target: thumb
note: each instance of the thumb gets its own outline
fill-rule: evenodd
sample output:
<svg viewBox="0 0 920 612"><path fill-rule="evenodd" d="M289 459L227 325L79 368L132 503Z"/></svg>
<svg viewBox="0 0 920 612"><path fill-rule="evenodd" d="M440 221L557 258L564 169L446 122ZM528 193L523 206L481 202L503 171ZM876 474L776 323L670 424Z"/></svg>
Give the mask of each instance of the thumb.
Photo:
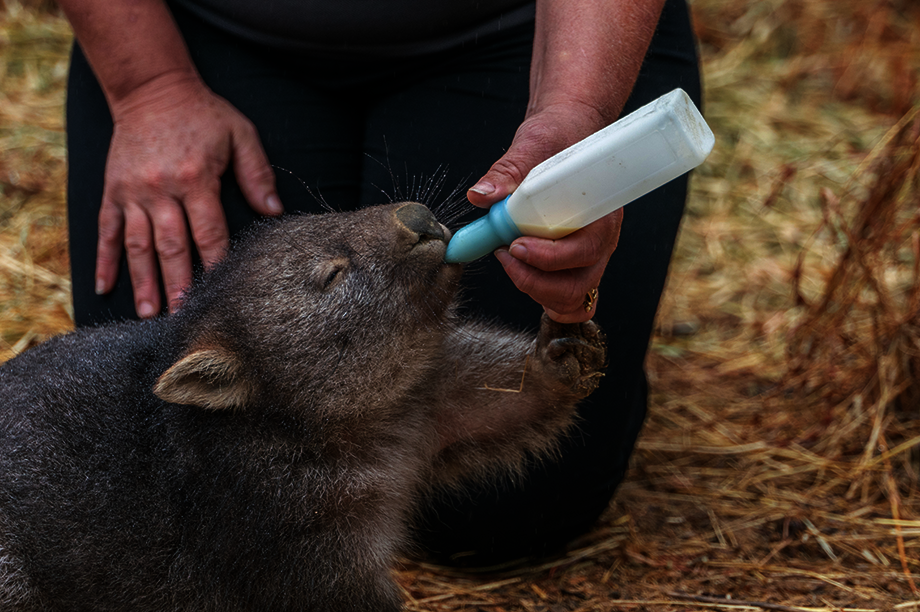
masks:
<svg viewBox="0 0 920 612"><path fill-rule="evenodd" d="M279 215L285 211L276 190L275 176L253 125L247 121L241 126L236 126L233 132L233 167L240 188L253 210L264 215Z"/></svg>
<svg viewBox="0 0 920 612"><path fill-rule="evenodd" d="M488 207L510 194L520 185L531 169L566 146L561 137L559 127L546 117L536 115L524 121L518 129L508 150L468 192L469 201L478 207Z"/></svg>
<svg viewBox="0 0 920 612"><path fill-rule="evenodd" d="M528 160L526 154L512 146L505 155L492 165L490 169L467 193L468 200L476 206L486 208L503 199L517 188L526 176L530 169L539 162Z"/></svg>
<svg viewBox="0 0 920 612"><path fill-rule="evenodd" d="M502 199L515 190L534 167L571 144L570 137L557 118L548 113L533 115L519 127L508 150L468 192L467 196L471 203L480 207L488 207Z"/></svg>
<svg viewBox="0 0 920 612"><path fill-rule="evenodd" d="M534 167L586 136L603 127L596 113L586 112L581 106L565 104L548 107L531 115L520 125L508 150L467 193L469 201L478 207L488 207L502 199L515 190Z"/></svg>

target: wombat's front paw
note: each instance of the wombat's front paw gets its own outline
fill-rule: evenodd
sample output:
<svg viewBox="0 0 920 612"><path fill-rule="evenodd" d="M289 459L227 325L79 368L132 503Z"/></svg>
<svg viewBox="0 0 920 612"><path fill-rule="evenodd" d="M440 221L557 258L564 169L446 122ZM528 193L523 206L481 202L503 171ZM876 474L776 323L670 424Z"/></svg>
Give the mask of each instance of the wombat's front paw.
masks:
<svg viewBox="0 0 920 612"><path fill-rule="evenodd" d="M607 354L605 336L598 326L591 321L578 324L567 324L557 323L543 313L536 346L537 357L541 364L541 369L547 374L553 376L579 398L587 397L598 385L606 367Z"/></svg>

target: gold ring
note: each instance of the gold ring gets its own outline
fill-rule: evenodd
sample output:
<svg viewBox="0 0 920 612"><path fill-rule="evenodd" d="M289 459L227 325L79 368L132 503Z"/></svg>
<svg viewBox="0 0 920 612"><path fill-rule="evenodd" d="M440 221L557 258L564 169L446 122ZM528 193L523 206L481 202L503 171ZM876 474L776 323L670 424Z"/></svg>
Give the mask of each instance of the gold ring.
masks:
<svg viewBox="0 0 920 612"><path fill-rule="evenodd" d="M583 303L584 308L586 312L590 313L594 306L594 304L598 297L598 288L593 288L585 295L585 299Z"/></svg>

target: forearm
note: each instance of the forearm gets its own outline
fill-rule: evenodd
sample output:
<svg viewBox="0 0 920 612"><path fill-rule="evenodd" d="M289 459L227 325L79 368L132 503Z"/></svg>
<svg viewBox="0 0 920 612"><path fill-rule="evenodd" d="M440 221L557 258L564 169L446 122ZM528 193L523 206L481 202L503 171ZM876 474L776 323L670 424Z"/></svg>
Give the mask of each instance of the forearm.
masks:
<svg viewBox="0 0 920 612"><path fill-rule="evenodd" d="M600 126L607 125L618 117L630 93L655 30L665 0L538 0L533 60L531 72L531 91L528 116L558 105L575 105L595 114Z"/></svg>
<svg viewBox="0 0 920 612"><path fill-rule="evenodd" d="M665 0L537 0L536 26L530 78L530 98L525 120L518 129L510 148L468 192L469 201L478 206L490 206L516 189L533 168L553 155L615 121L619 116L632 90L655 31ZM592 298L587 311L585 297L598 286L607 263L617 244L622 213L617 211L564 238L554 241L524 236L514 241L508 250L498 249L496 255L514 284L541 304L554 321L570 323L588 320L594 313L598 303Z"/></svg>
<svg viewBox="0 0 920 612"><path fill-rule="evenodd" d="M183 39L165 3L161 0L59 0L60 5L68 17L76 36L102 87L116 121L124 106L132 106L132 98L146 89L156 89L155 84L187 84L200 85L200 80Z"/></svg>

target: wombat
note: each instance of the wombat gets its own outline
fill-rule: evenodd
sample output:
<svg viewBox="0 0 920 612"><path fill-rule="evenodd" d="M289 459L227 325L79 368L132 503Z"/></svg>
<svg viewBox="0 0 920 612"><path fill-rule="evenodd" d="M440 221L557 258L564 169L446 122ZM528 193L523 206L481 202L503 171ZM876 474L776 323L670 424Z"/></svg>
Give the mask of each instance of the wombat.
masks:
<svg viewBox="0 0 920 612"><path fill-rule="evenodd" d="M394 558L404 544L416 504L433 488L516 469L527 454L547 452L572 421L575 404L595 388L606 358L603 336L594 324L559 325L544 317L536 337L459 319L454 305L461 268L442 262L449 233L420 203L399 203L345 213L290 217L261 225L238 243L223 261L195 282L175 314L151 320L84 329L49 340L0 367L0 608L4 611L233 611L237 610L396 611L402 602L390 572Z"/></svg>

